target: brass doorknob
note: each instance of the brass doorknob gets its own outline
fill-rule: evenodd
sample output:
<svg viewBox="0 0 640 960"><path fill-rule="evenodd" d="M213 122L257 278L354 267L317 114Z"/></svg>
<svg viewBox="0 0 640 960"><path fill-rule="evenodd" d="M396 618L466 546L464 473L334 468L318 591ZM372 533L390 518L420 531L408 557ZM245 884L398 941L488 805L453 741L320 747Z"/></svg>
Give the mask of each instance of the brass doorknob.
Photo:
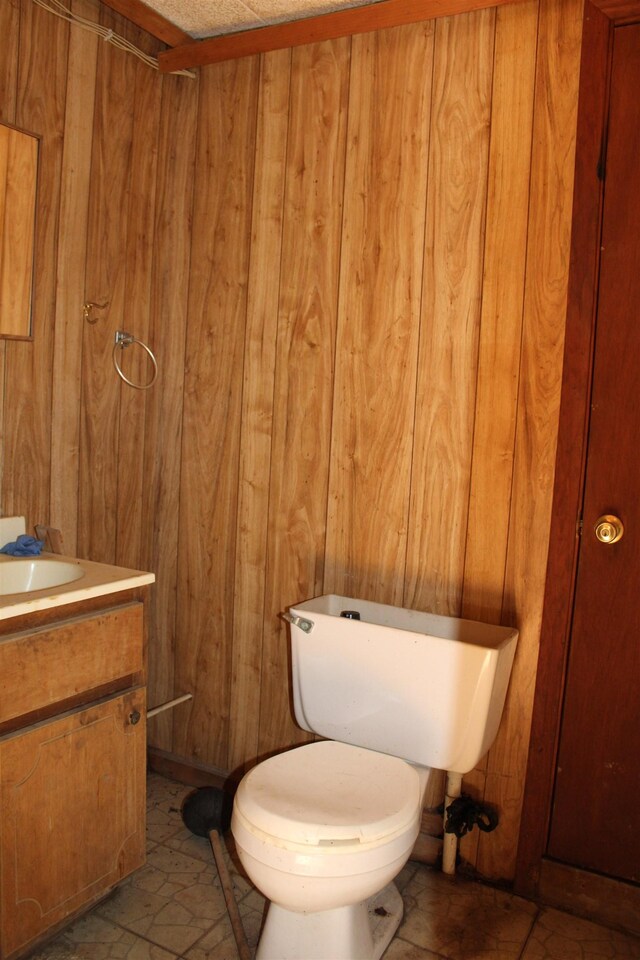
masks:
<svg viewBox="0 0 640 960"><path fill-rule="evenodd" d="M602 515L596 522L594 528L596 537L601 543L611 544L617 542L622 538L624 531L624 527L620 518L614 515Z"/></svg>

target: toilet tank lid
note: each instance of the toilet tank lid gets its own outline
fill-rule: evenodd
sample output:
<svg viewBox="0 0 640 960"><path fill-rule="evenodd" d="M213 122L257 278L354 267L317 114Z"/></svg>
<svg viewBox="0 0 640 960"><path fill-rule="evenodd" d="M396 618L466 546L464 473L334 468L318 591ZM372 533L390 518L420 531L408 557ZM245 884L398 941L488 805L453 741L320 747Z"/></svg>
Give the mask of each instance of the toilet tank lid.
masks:
<svg viewBox="0 0 640 960"><path fill-rule="evenodd" d="M271 837L285 841L339 849L346 843L368 843L389 839L405 830L421 813L421 784L418 772L404 760L351 745L329 741L320 741L285 752L260 763L243 778L235 797L236 808L250 824Z"/></svg>

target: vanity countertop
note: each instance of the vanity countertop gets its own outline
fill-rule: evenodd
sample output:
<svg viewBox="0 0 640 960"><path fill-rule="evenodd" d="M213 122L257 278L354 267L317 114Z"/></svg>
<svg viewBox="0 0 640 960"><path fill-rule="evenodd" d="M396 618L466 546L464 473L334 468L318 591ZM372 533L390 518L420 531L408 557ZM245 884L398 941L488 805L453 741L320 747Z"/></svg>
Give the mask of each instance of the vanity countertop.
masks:
<svg viewBox="0 0 640 960"><path fill-rule="evenodd" d="M108 595L150 584L155 581L155 574L87 560L68 557L52 554L42 553L41 558L79 565L85 572L79 579L58 586L37 590L0 596L0 621L97 597ZM0 564L16 558L0 555Z"/></svg>

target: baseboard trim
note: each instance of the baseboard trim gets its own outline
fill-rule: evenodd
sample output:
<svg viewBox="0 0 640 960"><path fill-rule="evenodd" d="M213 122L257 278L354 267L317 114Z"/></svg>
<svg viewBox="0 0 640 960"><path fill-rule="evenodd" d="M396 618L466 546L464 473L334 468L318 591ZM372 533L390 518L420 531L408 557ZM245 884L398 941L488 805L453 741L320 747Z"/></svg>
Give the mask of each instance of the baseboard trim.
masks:
<svg viewBox="0 0 640 960"><path fill-rule="evenodd" d="M193 787L211 786L222 788L229 779L228 773L214 767L199 763L190 758L186 758L155 748L148 748L147 755L148 769L165 777Z"/></svg>
<svg viewBox="0 0 640 960"><path fill-rule="evenodd" d="M550 860L544 859L541 864L537 899L541 902L596 922L623 930L636 936L640 936L640 886L607 877Z"/></svg>

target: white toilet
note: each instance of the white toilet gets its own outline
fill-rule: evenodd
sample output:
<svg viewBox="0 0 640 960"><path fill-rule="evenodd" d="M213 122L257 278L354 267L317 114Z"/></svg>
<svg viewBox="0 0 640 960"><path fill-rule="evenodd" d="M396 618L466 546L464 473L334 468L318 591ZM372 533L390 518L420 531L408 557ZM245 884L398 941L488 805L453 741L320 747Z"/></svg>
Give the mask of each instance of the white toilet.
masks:
<svg viewBox="0 0 640 960"><path fill-rule="evenodd" d="M300 727L327 739L286 751L257 765L242 780L236 793L231 827L240 860L253 883L270 901L255 960L379 960L402 919L402 899L392 882L407 861L419 831L424 796L432 767L462 774L472 770L494 741L502 711L517 640L517 630L331 595L298 604L285 616L291 624L294 713ZM358 613L360 619L342 615Z"/></svg>

